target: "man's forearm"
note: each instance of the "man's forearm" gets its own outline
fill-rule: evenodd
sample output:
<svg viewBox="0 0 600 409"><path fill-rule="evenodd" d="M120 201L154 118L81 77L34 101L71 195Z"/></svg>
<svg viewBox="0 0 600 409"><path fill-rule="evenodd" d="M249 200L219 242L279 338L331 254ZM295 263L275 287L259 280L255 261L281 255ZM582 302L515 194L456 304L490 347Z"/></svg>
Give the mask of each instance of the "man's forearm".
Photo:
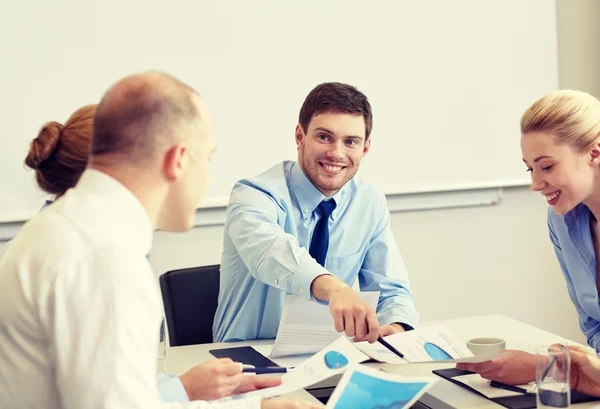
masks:
<svg viewBox="0 0 600 409"><path fill-rule="evenodd" d="M333 293L345 289L350 288L347 284L338 278L332 275L325 274L319 276L315 278L311 284L311 292L314 297L319 300L329 302Z"/></svg>

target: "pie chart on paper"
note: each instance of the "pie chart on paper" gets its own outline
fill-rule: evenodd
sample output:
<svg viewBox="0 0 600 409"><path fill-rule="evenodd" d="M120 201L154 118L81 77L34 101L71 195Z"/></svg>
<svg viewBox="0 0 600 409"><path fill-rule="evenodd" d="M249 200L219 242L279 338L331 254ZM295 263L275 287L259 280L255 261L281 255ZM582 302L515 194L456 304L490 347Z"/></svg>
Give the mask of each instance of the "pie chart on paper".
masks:
<svg viewBox="0 0 600 409"><path fill-rule="evenodd" d="M452 359L452 356L449 354L443 349L435 344L429 342L424 343L424 348L426 352L432 360L436 361L437 360L447 360Z"/></svg>

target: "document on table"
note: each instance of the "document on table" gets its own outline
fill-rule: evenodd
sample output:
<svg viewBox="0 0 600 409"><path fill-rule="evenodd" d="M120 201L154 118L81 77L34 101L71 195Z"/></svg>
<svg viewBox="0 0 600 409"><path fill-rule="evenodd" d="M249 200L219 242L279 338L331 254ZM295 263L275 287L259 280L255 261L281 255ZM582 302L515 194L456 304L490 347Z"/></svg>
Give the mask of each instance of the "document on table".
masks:
<svg viewBox="0 0 600 409"><path fill-rule="evenodd" d="M490 386L490 381L481 377L479 374L471 374L467 375L457 376L451 379L460 382L470 387L490 399L513 396L519 396L524 394L522 393L494 387ZM528 391L528 393L535 393L535 383L530 384L520 385L516 386Z"/></svg>
<svg viewBox="0 0 600 409"><path fill-rule="evenodd" d="M364 354L353 346L353 345L346 337L338 335L338 339L294 368L294 370L285 374L282 378L282 384L278 386L236 395L221 399L220 401L226 401L254 397L260 397L265 398L277 396L293 392L324 380L332 376L342 373L351 367L369 359L369 357ZM333 352L333 359L328 353Z"/></svg>
<svg viewBox="0 0 600 409"><path fill-rule="evenodd" d="M327 403L326 408L333 409L358 408L386 408L403 409L412 407L419 397L420 397L438 380L432 377L411 377L388 373L360 365L346 371Z"/></svg>
<svg viewBox="0 0 600 409"><path fill-rule="evenodd" d="M446 325L439 325L391 335L383 338L404 356L403 360L379 342L372 344L362 342L353 344L363 352L378 361L392 364L415 363L435 363L483 362L494 358L499 355L496 353L483 356L474 356L463 341L457 338Z"/></svg>
<svg viewBox="0 0 600 409"><path fill-rule="evenodd" d="M269 357L274 358L308 355L318 352L342 335L335 330L333 318L330 313L329 306L293 295L288 295L285 302L276 339ZM362 300L376 310L380 292L362 292L358 294ZM281 364L282 359L276 361Z"/></svg>

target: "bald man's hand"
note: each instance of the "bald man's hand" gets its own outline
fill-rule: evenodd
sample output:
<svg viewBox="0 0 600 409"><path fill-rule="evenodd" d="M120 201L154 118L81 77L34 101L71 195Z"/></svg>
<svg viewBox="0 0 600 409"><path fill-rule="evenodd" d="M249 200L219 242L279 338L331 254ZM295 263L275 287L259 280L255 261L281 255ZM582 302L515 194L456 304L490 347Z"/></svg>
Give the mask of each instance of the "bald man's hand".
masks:
<svg viewBox="0 0 600 409"><path fill-rule="evenodd" d="M190 400L213 400L222 398L229 395L237 389L241 387L245 380L245 376L242 372L243 367L242 364L235 362L228 358L223 358L219 359L214 359L198 365L181 375L179 377Z"/></svg>
<svg viewBox="0 0 600 409"><path fill-rule="evenodd" d="M261 409L322 409L326 408L322 405L323 404L304 401L285 400L277 399L270 399L266 400L263 400L261 404Z"/></svg>

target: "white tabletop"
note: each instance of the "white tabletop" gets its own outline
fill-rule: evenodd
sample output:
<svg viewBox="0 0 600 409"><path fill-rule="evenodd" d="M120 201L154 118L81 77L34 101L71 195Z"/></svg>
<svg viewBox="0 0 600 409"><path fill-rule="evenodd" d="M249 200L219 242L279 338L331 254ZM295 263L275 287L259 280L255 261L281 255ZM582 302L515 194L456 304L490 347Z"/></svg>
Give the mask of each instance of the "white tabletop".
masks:
<svg viewBox="0 0 600 409"><path fill-rule="evenodd" d="M501 315L489 315L451 320L422 323L421 326L425 326L443 323L447 325L453 333L466 342L470 339L480 337L499 337L507 340L507 348L524 350L528 352L534 352L537 346L546 346L556 343L577 345L576 343L559 336ZM172 373L182 373L199 363L215 358L208 351L212 349L251 345L264 354L268 354L273 340L260 340L243 342L204 344L167 348L167 370ZM436 384L428 391L429 394L457 408L497 409L503 407L490 401L452 383L440 378ZM446 364L391 365L377 364L390 372L419 376L428 375L435 376L430 372L435 369L441 369L454 366ZM299 399L315 399L303 390L293 396ZM598 406L598 402L573 405L571 406L581 409ZM332 379L313 387L333 386L338 380Z"/></svg>
<svg viewBox="0 0 600 409"><path fill-rule="evenodd" d="M228 343L220 343L202 344L167 348L166 357L166 369L168 373L180 374L190 369L194 366L202 362L216 358L210 354L209 350L223 348L227 348L235 346L243 346L250 345L259 348L259 347L266 348L266 354L270 353L270 348L274 340L262 340L260 341L255 341ZM315 402L319 401L309 393L302 389L292 393L284 395L282 398Z"/></svg>

